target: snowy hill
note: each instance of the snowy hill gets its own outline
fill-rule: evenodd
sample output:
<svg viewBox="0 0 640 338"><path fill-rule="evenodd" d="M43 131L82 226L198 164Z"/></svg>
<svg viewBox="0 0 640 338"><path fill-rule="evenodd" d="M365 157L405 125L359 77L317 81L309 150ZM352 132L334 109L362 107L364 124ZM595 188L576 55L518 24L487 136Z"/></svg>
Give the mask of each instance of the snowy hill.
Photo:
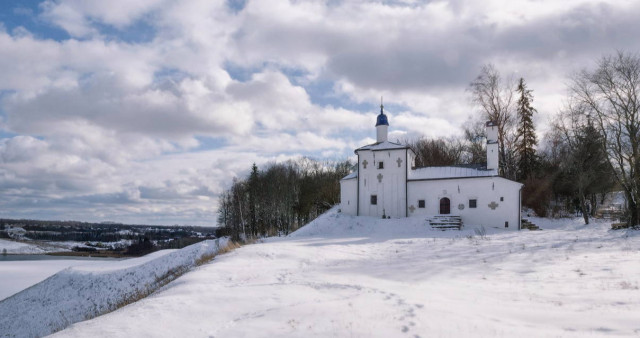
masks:
<svg viewBox="0 0 640 338"><path fill-rule="evenodd" d="M46 335L64 328L73 323L91 318L113 310L120 306L134 301L156 290L193 266L204 256L215 254L219 248L226 246L226 238L215 241L207 241L195 244L180 250L167 250L151 254L140 258L121 261L101 262L90 265L75 266L64 270L39 283L0 302L0 337L30 337Z"/></svg>
<svg viewBox="0 0 640 338"><path fill-rule="evenodd" d="M101 317L75 324L55 336L64 337L106 336L111 337L151 336L156 337L192 336L197 337L351 336L356 337L502 337L525 336L546 337L637 336L640 332L640 263L640 237L638 231L608 231L609 224L580 225L580 220L551 221L534 219L546 230L514 232L487 229L487 237L477 236L473 229L461 231L431 231L422 221L413 219L391 220L344 216L333 210L287 238L276 238L235 250L183 276L152 296Z"/></svg>

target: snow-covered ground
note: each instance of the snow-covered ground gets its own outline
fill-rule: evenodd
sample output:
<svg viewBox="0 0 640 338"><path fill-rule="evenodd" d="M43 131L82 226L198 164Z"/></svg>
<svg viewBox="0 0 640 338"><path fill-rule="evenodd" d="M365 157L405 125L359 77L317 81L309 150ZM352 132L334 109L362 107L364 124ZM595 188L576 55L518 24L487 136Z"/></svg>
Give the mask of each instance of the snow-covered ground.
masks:
<svg viewBox="0 0 640 338"><path fill-rule="evenodd" d="M41 244L43 243L28 243L5 239L0 239L0 254L2 254L5 249L7 254L43 254L52 252L69 251L69 249L64 248L56 246Z"/></svg>
<svg viewBox="0 0 640 338"><path fill-rule="evenodd" d="M272 337L276 336L405 337L557 337L640 336L640 231L609 231L609 222L582 226L579 219L554 221L531 219L545 230L516 232L488 228L486 239L471 229L444 232L430 230L418 219L385 220L336 214L335 209L287 238L276 238L240 248L186 274L150 297L93 320L77 323L56 335L60 337L188 337Z"/></svg>
<svg viewBox="0 0 640 338"><path fill-rule="evenodd" d="M0 337L25 337L42 336L64 328L73 323L113 310L124 303L132 302L139 297L155 290L196 264L198 260L204 256L216 253L218 248L226 245L226 239L200 242L180 250L164 250L140 258L118 261L87 262L63 270L21 292L0 301ZM11 278L15 283L26 286L30 281Z"/></svg>

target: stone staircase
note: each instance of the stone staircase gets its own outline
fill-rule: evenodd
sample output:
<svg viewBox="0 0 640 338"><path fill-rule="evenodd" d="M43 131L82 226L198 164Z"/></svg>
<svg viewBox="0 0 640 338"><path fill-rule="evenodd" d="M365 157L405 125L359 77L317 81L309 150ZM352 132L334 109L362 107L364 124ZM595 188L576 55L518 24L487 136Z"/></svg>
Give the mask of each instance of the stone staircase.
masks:
<svg viewBox="0 0 640 338"><path fill-rule="evenodd" d="M626 223L612 223L611 226L613 230L616 230L629 228L629 225Z"/></svg>
<svg viewBox="0 0 640 338"><path fill-rule="evenodd" d="M451 229L455 229L459 230L463 227L463 223L460 216L441 215L437 215L432 217L428 219L430 226L434 229L446 230Z"/></svg>
<svg viewBox="0 0 640 338"><path fill-rule="evenodd" d="M521 229L536 230L540 230L540 228L536 225L530 222L529 220L525 219L521 219Z"/></svg>

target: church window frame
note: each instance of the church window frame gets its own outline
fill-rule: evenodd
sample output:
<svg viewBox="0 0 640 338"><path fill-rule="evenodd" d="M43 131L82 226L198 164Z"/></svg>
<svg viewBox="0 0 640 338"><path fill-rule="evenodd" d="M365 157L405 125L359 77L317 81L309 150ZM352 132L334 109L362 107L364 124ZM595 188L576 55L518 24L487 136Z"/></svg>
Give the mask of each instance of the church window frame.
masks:
<svg viewBox="0 0 640 338"><path fill-rule="evenodd" d="M477 208L477 199L475 198L471 199L469 199L468 204L469 206L467 207L472 208Z"/></svg>
<svg viewBox="0 0 640 338"><path fill-rule="evenodd" d="M373 205L377 205L377 195L373 194L370 197L370 204Z"/></svg>
<svg viewBox="0 0 640 338"><path fill-rule="evenodd" d="M425 200L423 199L419 200L418 201L418 208L425 208Z"/></svg>
<svg viewBox="0 0 640 338"><path fill-rule="evenodd" d="M378 165L377 169L384 169L384 162L382 161L378 161Z"/></svg>

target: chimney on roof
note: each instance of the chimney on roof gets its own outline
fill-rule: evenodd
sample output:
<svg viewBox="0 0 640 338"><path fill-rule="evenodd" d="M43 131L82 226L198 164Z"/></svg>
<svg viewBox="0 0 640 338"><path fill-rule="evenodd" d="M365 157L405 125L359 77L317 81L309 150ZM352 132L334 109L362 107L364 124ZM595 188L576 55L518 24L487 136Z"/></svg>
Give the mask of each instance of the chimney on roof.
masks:
<svg viewBox="0 0 640 338"><path fill-rule="evenodd" d="M498 141L498 127L496 123L492 121L488 121L486 124L486 134L487 142L486 146L487 156L487 169L491 170L492 169L499 170L499 158L498 154L499 150Z"/></svg>

